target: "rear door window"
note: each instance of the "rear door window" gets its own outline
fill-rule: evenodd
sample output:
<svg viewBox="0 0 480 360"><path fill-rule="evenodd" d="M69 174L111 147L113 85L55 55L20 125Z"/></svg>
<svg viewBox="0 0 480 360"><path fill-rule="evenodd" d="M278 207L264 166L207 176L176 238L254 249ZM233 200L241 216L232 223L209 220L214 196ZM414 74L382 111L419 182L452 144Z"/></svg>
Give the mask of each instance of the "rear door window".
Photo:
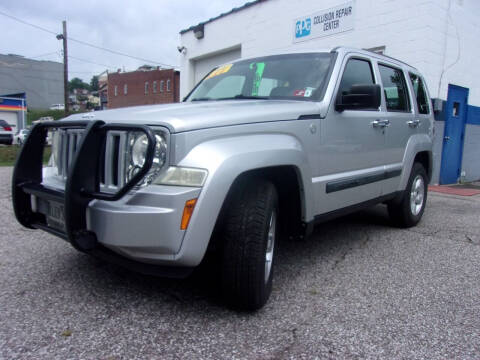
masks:
<svg viewBox="0 0 480 360"><path fill-rule="evenodd" d="M381 79L383 84L384 94L386 102L387 111L402 112L409 112L410 108L408 92L404 75L402 70L379 64L379 70Z"/></svg>
<svg viewBox="0 0 480 360"><path fill-rule="evenodd" d="M415 94L419 114L429 114L429 102L428 98L423 81L421 77L413 73L409 73L409 75Z"/></svg>

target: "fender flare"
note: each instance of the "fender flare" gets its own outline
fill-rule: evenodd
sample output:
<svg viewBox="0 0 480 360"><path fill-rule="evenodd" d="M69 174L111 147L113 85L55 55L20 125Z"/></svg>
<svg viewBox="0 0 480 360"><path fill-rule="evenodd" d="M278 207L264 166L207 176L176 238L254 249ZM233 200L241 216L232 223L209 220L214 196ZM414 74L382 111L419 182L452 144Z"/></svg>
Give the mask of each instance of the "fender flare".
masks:
<svg viewBox="0 0 480 360"><path fill-rule="evenodd" d="M433 147L432 140L430 136L426 134L417 134L412 136L411 136L407 143L406 149L404 154L402 170L401 177L398 190L405 190L409 179L414 160L417 154L421 152L427 152L429 159L429 170L428 172L430 181L432 172L433 158L432 152Z"/></svg>
<svg viewBox="0 0 480 360"><path fill-rule="evenodd" d="M303 216L307 221L313 218L313 202L307 199L313 199L313 193L311 181L311 171L308 165L308 161L302 145L298 139L290 135L282 134L260 134L256 135L246 135L214 139L197 145L179 162L178 166L203 168L208 170L208 176L200 195L178 254L175 256L182 265L195 266L199 264L205 253L225 199L232 185L237 178L246 172L253 170L277 166L292 166L296 168L298 178L301 188L301 198Z"/></svg>

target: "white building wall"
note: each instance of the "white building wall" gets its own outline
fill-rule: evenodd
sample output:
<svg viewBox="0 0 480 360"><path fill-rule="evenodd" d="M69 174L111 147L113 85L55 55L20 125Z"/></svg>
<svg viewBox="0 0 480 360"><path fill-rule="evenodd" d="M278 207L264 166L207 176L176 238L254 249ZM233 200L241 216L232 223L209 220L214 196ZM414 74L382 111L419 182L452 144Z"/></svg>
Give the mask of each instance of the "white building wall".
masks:
<svg viewBox="0 0 480 360"><path fill-rule="evenodd" d="M438 31L443 28L442 35L449 34L446 38L443 36L445 52L445 57L441 64L444 71L441 83L440 92L440 98L446 99L448 84L450 83L469 88L469 104L477 106L480 106L480 68L479 64L480 52L480 0L440 0L436 2L436 14L443 19L443 23L436 25L435 30ZM435 97L438 93L438 82L440 81L441 71L436 80L437 82L436 87L432 87L435 91ZM446 25L446 21L448 21L448 31Z"/></svg>
<svg viewBox="0 0 480 360"><path fill-rule="evenodd" d="M272 52L293 49L313 49L334 47L339 45L361 48L386 47L386 54L404 61L416 67L424 74L432 97L446 98L448 82L470 88L470 100L480 104L480 88L475 79L480 77L480 66L472 66L480 52L480 47L476 45L480 36L480 0L356 0L354 30L293 44L294 30L294 19L346 3L346 0L268 0L205 24L204 38L197 40L191 30L181 35L181 44L187 48L185 54L181 54L181 97L185 96L193 86L194 60L212 54L240 47L242 58L262 55ZM445 72L439 93L438 86L442 71L456 60L458 43L460 43L461 53L460 60Z"/></svg>

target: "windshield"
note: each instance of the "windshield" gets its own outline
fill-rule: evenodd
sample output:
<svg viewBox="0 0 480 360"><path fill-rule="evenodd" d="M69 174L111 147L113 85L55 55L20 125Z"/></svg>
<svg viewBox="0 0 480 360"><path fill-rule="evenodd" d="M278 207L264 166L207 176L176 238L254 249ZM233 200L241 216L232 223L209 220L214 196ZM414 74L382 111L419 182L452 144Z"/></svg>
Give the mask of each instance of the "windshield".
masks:
<svg viewBox="0 0 480 360"><path fill-rule="evenodd" d="M331 65L333 56L329 53L303 53L299 54L278 55L245 60L230 64L223 65L210 72L196 87L184 101L202 101L236 99L285 99L315 101L321 100Z"/></svg>

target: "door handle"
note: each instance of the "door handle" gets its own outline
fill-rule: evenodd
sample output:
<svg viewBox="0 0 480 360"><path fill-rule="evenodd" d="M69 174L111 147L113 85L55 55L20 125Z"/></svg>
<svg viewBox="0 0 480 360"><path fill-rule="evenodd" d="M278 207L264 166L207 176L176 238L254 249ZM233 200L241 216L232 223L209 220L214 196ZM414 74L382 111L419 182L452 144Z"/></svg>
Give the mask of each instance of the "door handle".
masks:
<svg viewBox="0 0 480 360"><path fill-rule="evenodd" d="M387 119L377 119L373 121L372 120L371 124L373 127L377 127L381 128L388 127L390 125L390 121Z"/></svg>
<svg viewBox="0 0 480 360"><path fill-rule="evenodd" d="M450 136L444 136L444 140L448 140L446 141L450 140Z"/></svg>
<svg viewBox="0 0 480 360"><path fill-rule="evenodd" d="M412 127L416 127L420 125L420 123L421 123L419 119L417 119L413 120L407 121L408 126Z"/></svg>

